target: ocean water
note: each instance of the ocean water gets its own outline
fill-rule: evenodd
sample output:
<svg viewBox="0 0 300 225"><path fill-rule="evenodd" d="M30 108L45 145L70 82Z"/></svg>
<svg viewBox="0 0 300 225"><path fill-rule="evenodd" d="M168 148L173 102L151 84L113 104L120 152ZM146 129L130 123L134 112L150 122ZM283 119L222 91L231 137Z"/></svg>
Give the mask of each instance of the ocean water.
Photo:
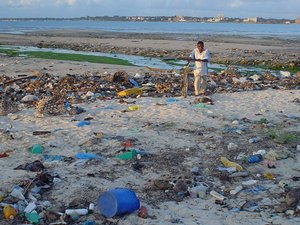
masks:
<svg viewBox="0 0 300 225"><path fill-rule="evenodd" d="M70 20L59 20L55 21L51 20L25 20L23 21L0 21L0 33L24 33L34 31L59 30L93 30L119 32L157 33L177 33L203 35L214 35L218 34L223 35L238 35L256 37L274 37L286 39L300 39L300 24L257 24L235 23L198 23L184 22L180 23L170 22L134 22L112 21L99 21L77 20L76 21Z"/></svg>

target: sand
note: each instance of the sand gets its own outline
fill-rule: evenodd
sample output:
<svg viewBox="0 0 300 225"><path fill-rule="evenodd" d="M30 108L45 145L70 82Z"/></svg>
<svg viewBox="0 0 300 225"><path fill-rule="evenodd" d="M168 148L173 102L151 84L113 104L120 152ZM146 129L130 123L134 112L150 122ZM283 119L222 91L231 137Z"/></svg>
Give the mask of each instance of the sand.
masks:
<svg viewBox="0 0 300 225"><path fill-rule="evenodd" d="M145 219L139 218L136 213L107 220L100 216L97 210L89 216L85 216L69 224L77 224L88 219L93 219L98 224L143 224L226 224L230 225L269 224L299 224L299 217L274 212L274 207L284 201L285 191L277 184L282 180L288 180L290 187L299 187L299 181L293 181L292 177L299 176L300 155L296 148L300 143L284 144L277 143L269 138L266 128L277 128L300 136L300 104L294 100L300 97L300 90L281 90L270 89L262 91L249 91L230 93L216 93L211 95L215 105L193 105L197 97L157 98L150 97L130 98L125 100L141 107L136 111L126 111L131 104L121 104L118 99L102 100L79 104L87 112L75 116L65 115L36 118L34 108L21 107L21 111L0 117L0 152L7 152L10 157L0 158L1 168L1 191L9 193L13 186L25 180L32 180L38 173L12 169L21 164L41 160L50 173L59 175L58 181L39 199L38 205L47 200L51 202L53 211L62 212L75 202L75 208L86 208L90 202L97 204L97 199L100 193L114 187L127 187L133 189L149 212L149 217ZM133 75L145 72L145 68L36 59L14 58L1 56L0 73L11 76L28 75L37 70L55 75L114 72L122 69ZM230 197L226 207L215 203L215 199L208 194L205 199L188 197L178 200L175 192L153 189L152 181L158 179L176 180L179 176L198 179L198 183L208 183L212 190L232 189L246 180L257 179L259 185L269 189L256 195L243 192L234 197ZM263 162L251 165L235 158L242 153L249 155L260 149L282 151L289 151L293 157L276 161L276 169L269 169ZM249 172L251 176L225 181L220 179L216 167L221 167L220 156L226 157L241 164ZM132 168L133 161L124 161L114 158L123 149L121 142L129 139L134 140L134 148L143 150L147 153L139 162L145 166L138 172ZM172 48L178 44L175 39L170 46L163 40L140 40L107 38L99 41L103 43L109 42L109 45L140 46ZM85 151L99 155L103 159L84 162L73 159L76 153ZM242 211L236 212L230 209L240 207L248 200L255 200L259 206L257 212ZM72 161L44 162L44 154L72 157ZM43 155L35 155L29 152L28 148L37 142L44 147ZM21 36L20 41L13 40L11 44L29 44L42 37L29 36L27 41ZM83 127L76 127L78 121L92 117L91 124ZM79 36L70 41L95 42L99 40ZM39 130L50 130L52 134L35 136L32 132ZM266 172L274 174L275 180L269 180L258 176ZM254 122L265 118L270 122L265 126L258 125ZM248 139L260 136L261 142L249 144ZM12 36L0 34L0 44L6 38L7 44ZM191 174L192 167L198 167L200 171L197 176ZM193 40L185 45L180 45L184 49L193 46ZM241 44L247 49L251 48L255 49L256 45ZM231 142L238 146L233 149L227 147ZM68 40L58 36L55 42ZM14 138L10 138L5 131L9 131ZM233 133L228 128L239 131ZM9 224L3 220L0 224ZM94 134L104 133L98 137ZM283 46L275 46L282 50Z"/></svg>

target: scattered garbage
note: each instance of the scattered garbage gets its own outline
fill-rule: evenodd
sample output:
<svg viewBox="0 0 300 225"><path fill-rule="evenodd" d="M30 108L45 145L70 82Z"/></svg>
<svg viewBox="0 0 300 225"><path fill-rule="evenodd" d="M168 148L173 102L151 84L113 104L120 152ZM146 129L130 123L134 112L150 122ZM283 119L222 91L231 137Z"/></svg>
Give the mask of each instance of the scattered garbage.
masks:
<svg viewBox="0 0 300 225"><path fill-rule="evenodd" d="M34 128L39 130L28 132L36 142L47 139L49 149L35 143L29 148L31 161L14 168L35 172L35 177L30 173L10 190L7 194L0 194L0 199L4 217L9 220L13 220L20 216L22 223L65 224L79 224L89 225L98 224L98 216L88 214L97 214L94 203L90 203L82 193L86 190L81 185L75 196L80 203L54 207L47 200L51 200L42 195L54 185L59 189L61 184L66 182L67 176L52 175L49 171L57 166L66 163L68 171L73 169L71 162L84 162L87 170L77 170L73 172L83 179L99 178L101 184L114 186L116 182L124 182L116 175L115 170L128 170L133 174L140 176L147 174L150 167L154 172L163 171L175 177L166 179L158 178L153 181L150 190L143 192L143 199L150 202L169 200L181 201L190 198L212 199L221 208L228 208L229 212L249 211L247 212L261 211L262 199L269 195L278 202L283 202L286 206L275 213L284 213L284 216L296 216L299 211L299 191L297 187L299 177L294 174L282 176L279 171L281 166L279 160L287 159L300 149L298 142L285 146L286 142L270 145L266 140L270 141L267 136L258 137L262 129L272 125L272 118L255 120L234 118L229 120L229 126L222 129L221 137L214 136L215 129L201 127L179 130L188 134L198 134L200 146L184 146L183 151L174 150L148 156L145 151L133 147L141 144L131 131L140 129L140 124L130 130L130 135L122 130L121 135L113 138L103 135L104 123L87 134L87 140L79 144L63 139L62 143L56 144L58 139L67 134L63 129L55 130L49 127ZM20 102L29 107L33 101L39 101L39 111L46 115L55 116L65 112L72 116L72 121L78 121L77 127L92 125L90 121L95 115L92 111L84 121L79 113L84 113L85 109L71 104L99 100L108 101L115 97L164 96L165 102L159 104L163 107L171 107L184 105L184 100L177 98L180 94L179 78L172 74L163 79L145 74L137 74L133 80L127 73L115 73L110 82L104 81L103 77L92 75L87 76L71 75L61 79L45 74L32 80L18 83L24 92L11 91L12 98L2 98L2 106L9 102ZM141 205L136 193L127 188L115 188L101 194L96 205L103 216L109 218L131 213L143 219L150 218L147 207ZM285 89L296 87L294 76L286 76L285 81L278 79L270 82L263 76L236 77L224 74L218 76L214 73L211 77L215 87L214 92L231 92L247 90L274 88ZM118 104L109 103L100 108L108 114L121 106L131 111L140 110L138 99L119 99ZM177 129L173 121L156 123L149 119L143 126L158 134ZM223 153L216 151L215 160L221 155L220 162L212 162L204 152L199 163L193 154L198 147L206 151L225 148ZM208 97L199 97L189 103L193 107L207 110L213 107L213 100ZM98 160L103 159L100 154L112 161L115 168L99 167L94 169L93 165L99 164ZM14 136L9 136L7 131L1 129L1 139L6 137L21 139L22 135L17 126L12 128ZM18 158L19 150L4 149L0 157ZM61 91L61 95L52 95L48 88L49 84ZM71 147L77 153L67 158L63 149ZM193 162L187 161L189 168L183 170L189 174L179 174L186 164L181 162L191 157ZM98 191L93 182L88 188L92 196ZM78 140L85 129L74 129L78 134ZM296 116L287 115L286 119L298 120ZM9 77L0 77L1 81L12 81ZM258 114L267 114L268 109L261 109ZM129 187L137 187L135 182L128 182ZM2 115L13 112L13 105L10 110L4 111ZM242 142L235 141L235 137L244 137ZM106 143L105 147L99 145L99 139ZM43 99L42 95L51 95L51 98ZM19 117L8 117L15 121ZM207 141L207 145L202 144L203 140ZM238 205L229 205L239 201ZM115 151L119 146L122 150ZM113 149L107 153L107 148ZM210 119L218 118L213 115ZM272 205L268 210L273 211ZM175 222L181 221L175 218Z"/></svg>

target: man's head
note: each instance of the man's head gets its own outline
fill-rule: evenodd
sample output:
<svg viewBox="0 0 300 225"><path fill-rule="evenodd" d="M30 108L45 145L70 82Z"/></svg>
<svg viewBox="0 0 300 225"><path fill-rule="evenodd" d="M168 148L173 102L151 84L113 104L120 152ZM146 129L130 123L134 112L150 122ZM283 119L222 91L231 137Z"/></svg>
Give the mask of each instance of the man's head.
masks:
<svg viewBox="0 0 300 225"><path fill-rule="evenodd" d="M204 48L204 43L202 41L198 41L197 43L197 47L200 52L202 52Z"/></svg>

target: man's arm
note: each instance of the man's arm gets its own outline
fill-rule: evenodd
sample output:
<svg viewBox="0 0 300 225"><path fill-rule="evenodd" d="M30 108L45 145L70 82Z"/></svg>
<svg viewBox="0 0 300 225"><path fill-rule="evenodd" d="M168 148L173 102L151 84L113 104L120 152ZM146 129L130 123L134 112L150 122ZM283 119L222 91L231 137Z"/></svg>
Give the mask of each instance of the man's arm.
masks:
<svg viewBox="0 0 300 225"><path fill-rule="evenodd" d="M204 62L208 62L208 59L195 59L194 61Z"/></svg>

